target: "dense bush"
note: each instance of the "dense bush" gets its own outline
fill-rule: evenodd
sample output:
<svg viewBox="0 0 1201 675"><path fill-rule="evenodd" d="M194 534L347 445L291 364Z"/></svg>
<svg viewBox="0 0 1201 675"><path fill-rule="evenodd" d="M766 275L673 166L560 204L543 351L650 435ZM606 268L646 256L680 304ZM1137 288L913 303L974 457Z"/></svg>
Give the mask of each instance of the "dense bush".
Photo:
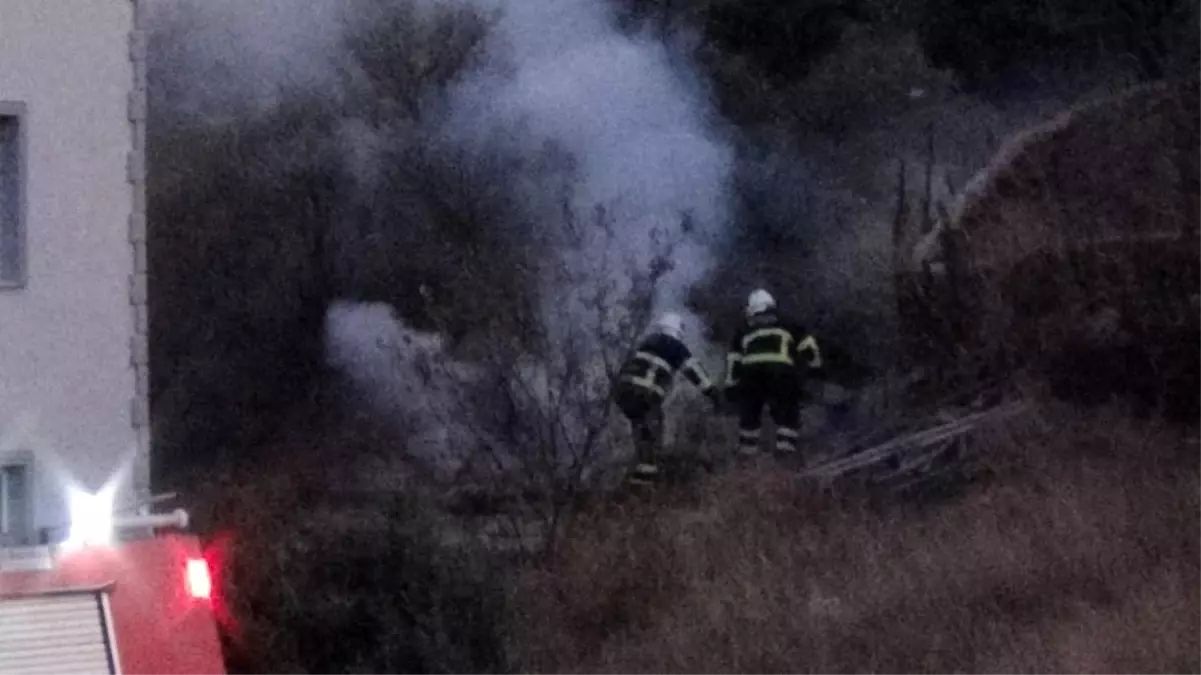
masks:
<svg viewBox="0 0 1201 675"><path fill-rule="evenodd" d="M233 672L504 672L508 670L504 632L508 623L504 570L468 542L458 547L445 546L436 513L419 499L386 493L340 493L318 480L305 485L293 472L280 476L210 482L216 508L199 514L205 527L216 533L213 546L221 574L222 628L228 668Z"/></svg>

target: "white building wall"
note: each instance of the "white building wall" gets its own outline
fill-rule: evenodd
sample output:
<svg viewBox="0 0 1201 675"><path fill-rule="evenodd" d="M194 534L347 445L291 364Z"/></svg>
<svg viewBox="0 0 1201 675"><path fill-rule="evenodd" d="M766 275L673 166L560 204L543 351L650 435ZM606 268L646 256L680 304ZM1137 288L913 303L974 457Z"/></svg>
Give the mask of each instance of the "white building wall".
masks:
<svg viewBox="0 0 1201 675"><path fill-rule="evenodd" d="M128 504L135 488L143 489L148 474L145 381L145 237L143 168L144 38L136 29L136 3L129 0L0 0L0 107L23 105L25 283L0 287L0 465L7 457L32 456L36 478L33 495L35 528L65 526L64 480L74 479L90 490L98 490L126 459L131 461L129 479L117 500Z"/></svg>

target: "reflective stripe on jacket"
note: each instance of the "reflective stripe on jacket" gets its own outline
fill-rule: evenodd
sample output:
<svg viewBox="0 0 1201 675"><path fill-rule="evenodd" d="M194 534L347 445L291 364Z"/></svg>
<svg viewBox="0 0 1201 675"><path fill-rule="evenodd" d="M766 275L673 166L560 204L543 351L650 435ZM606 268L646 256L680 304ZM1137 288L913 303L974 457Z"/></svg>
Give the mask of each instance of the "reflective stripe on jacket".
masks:
<svg viewBox="0 0 1201 675"><path fill-rule="evenodd" d="M812 368L820 368L822 364L820 350L815 337L771 312L749 317L746 325L736 335L727 354L727 366L726 381L727 385L737 384L742 366L774 364L793 368L802 355L807 355L807 365Z"/></svg>
<svg viewBox="0 0 1201 675"><path fill-rule="evenodd" d="M702 391L707 391L713 386L704 369L697 361L683 342L673 337L662 334L654 334L645 339L638 347L634 354L624 366L619 376L620 380L649 390L661 397L666 397L671 388L676 372L681 371L692 384Z"/></svg>

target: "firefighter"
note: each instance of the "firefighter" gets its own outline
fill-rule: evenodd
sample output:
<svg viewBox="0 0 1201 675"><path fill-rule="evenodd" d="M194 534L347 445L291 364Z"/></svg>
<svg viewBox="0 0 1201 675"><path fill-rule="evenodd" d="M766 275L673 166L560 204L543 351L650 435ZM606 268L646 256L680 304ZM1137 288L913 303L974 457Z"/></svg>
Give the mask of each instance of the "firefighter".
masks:
<svg viewBox="0 0 1201 675"><path fill-rule="evenodd" d="M739 432L738 451L741 456L757 455L763 407L767 407L776 426L775 452L780 455L793 454L797 449L802 384L800 368L820 369L822 364L820 351L815 337L778 314L774 298L766 290L758 289L750 293L745 310L746 321L733 339L727 358L726 395L736 400L739 411Z"/></svg>
<svg viewBox="0 0 1201 675"><path fill-rule="evenodd" d="M630 483L642 485L653 483L660 472L657 455L662 441L663 427L663 403L671 389L676 373L682 371L686 378L717 406L719 390L709 379L706 372L683 341L683 321L679 314L665 313L656 323L651 333L640 342L631 358L622 366L615 392L615 403L630 422L635 441L636 461L627 478Z"/></svg>

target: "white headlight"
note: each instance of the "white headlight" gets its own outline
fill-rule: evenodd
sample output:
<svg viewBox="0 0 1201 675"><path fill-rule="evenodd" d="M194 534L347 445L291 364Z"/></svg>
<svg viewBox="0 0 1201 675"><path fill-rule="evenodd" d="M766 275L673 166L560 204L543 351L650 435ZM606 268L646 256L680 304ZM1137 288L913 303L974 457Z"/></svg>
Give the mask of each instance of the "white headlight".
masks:
<svg viewBox="0 0 1201 675"><path fill-rule="evenodd" d="M105 487L99 493L91 494L76 488L68 488L68 493L70 520L70 531L67 541L62 545L68 549L76 549L86 546L105 545L111 542L113 537L113 506L115 491L112 487Z"/></svg>

